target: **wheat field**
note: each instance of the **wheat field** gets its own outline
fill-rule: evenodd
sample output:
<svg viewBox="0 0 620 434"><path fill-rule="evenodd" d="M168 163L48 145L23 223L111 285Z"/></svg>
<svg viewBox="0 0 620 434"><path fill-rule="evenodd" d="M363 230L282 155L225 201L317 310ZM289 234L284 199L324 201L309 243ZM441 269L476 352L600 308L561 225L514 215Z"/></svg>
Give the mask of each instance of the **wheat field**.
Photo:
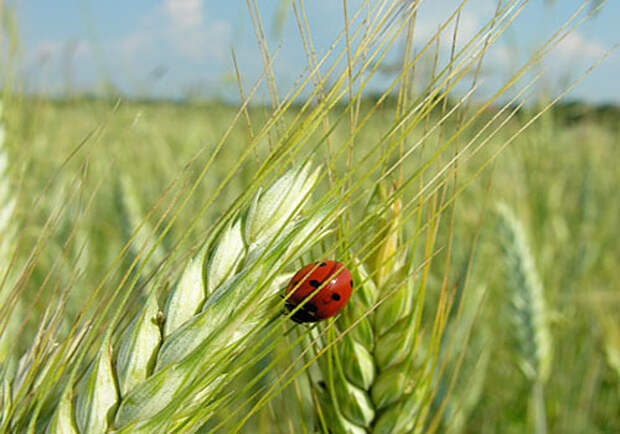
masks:
<svg viewBox="0 0 620 434"><path fill-rule="evenodd" d="M378 1L349 11L338 41L323 54L308 48L308 63L291 89L278 89L268 50L260 51L266 70L253 87L241 89L240 102L139 100L117 96L56 99L19 92L19 86L6 84L2 99L0 165L0 431L66 433L140 432L353 433L614 433L620 431L620 248L617 241L620 222L619 170L620 109L567 102L562 98L592 71L587 68L554 97L539 91L540 63L556 45L605 4L585 1L531 57L491 91L479 87L486 54L527 6L528 1L503 1L471 40L457 44L459 7L423 46L413 48L418 2ZM314 325L292 323L282 295L291 277L302 265L325 259L341 261L353 274L354 292L342 314ZM399 67L378 92L363 91L395 51ZM304 3L293 1L303 39L311 46L311 29L303 20ZM260 41L260 7L248 1ZM453 41L447 56L439 54L439 37ZM589 66L605 61L608 51ZM255 96L264 89L268 102Z"/></svg>

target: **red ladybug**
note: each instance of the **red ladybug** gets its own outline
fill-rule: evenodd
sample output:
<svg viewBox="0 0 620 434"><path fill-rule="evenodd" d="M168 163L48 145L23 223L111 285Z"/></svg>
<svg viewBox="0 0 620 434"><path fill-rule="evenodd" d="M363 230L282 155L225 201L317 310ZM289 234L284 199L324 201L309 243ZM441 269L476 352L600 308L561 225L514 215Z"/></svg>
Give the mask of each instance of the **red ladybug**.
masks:
<svg viewBox="0 0 620 434"><path fill-rule="evenodd" d="M352 276L348 269L344 267L342 263L333 261L323 261L307 265L300 269L292 278L285 292L287 310L292 311L308 297L312 297L292 315L291 319L299 323L319 321L334 316L343 308L349 299L353 288Z"/></svg>

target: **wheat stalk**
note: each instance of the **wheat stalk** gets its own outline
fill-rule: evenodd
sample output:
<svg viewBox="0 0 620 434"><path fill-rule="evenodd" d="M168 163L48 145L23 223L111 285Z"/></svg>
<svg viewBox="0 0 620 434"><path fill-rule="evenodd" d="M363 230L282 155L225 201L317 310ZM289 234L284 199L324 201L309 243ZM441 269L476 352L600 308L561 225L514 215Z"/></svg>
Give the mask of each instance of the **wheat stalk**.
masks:
<svg viewBox="0 0 620 434"><path fill-rule="evenodd" d="M602 329L602 344L608 366L615 372L617 378L620 379L620 327L614 317L614 314L606 312L604 308L600 306L597 313L598 319ZM620 395L620 380L617 384L618 397Z"/></svg>
<svg viewBox="0 0 620 434"><path fill-rule="evenodd" d="M148 431L174 426L189 408L216 399L208 393L226 380L226 366L246 345L252 330L262 328L272 316L276 292L280 290L281 280L276 279L281 268L326 235L327 230L318 227L324 224L326 212L320 212L311 218L300 218L300 208L307 199L317 179L318 171L310 172L310 164L286 172L267 189L256 194L245 216L230 220L213 241L202 248L198 255L189 261L176 286L168 295L163 313L159 309L155 295L151 295L116 344L110 336L106 336L96 358L91 362L86 373L78 383L65 389L48 427L49 432L103 432L112 428L121 432ZM177 417L162 420L161 415L168 412Z"/></svg>
<svg viewBox="0 0 620 434"><path fill-rule="evenodd" d="M520 222L506 205L498 205L500 237L506 271L506 286L509 292L512 324L511 328L514 334L519 360L519 365L524 374L532 384L532 395L534 410L534 421L535 431L540 434L546 432L546 419L544 406L543 387L548 378L551 364L551 336L548 326L547 312L544 297L544 290L536 269L523 227Z"/></svg>

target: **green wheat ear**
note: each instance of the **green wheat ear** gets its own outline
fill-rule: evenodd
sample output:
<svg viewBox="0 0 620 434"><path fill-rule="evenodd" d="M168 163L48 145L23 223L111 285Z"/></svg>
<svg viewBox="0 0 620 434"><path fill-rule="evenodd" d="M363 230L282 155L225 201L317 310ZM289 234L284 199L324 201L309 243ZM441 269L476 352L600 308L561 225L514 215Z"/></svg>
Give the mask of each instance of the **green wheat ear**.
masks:
<svg viewBox="0 0 620 434"><path fill-rule="evenodd" d="M544 296L544 290L536 269L534 261L521 223L506 205L501 204L497 207L499 218L499 232L505 267L506 285L509 294L512 328L520 368L532 385L532 398L534 417L534 429L537 434L546 433L546 416L543 389L550 372L552 355L551 348L551 336L548 325L547 311Z"/></svg>
<svg viewBox="0 0 620 434"><path fill-rule="evenodd" d="M408 250L403 248L401 237L401 200L394 201L388 209L379 210L380 206L374 203L386 203L387 189L380 187L373 194L369 207L369 213L379 213L368 232L368 245L374 246L363 262L354 258L350 265L356 285L352 298L336 322L338 332L348 331L330 354L320 360L324 386L319 386L319 393L322 398L321 410L330 415L330 427L336 433L391 433L408 432L424 420L424 414L427 410L428 379L415 355L415 342L418 331L415 319L420 312L421 302L416 304L416 290L413 277L413 269Z"/></svg>
<svg viewBox="0 0 620 434"><path fill-rule="evenodd" d="M499 231L505 267L506 286L509 291L511 315L520 368L530 381L546 382L549 374L551 362L551 337L548 326L547 311L544 296L544 290L536 269L529 245L526 240L526 235L521 223L506 205L498 205L499 221Z"/></svg>
<svg viewBox="0 0 620 434"><path fill-rule="evenodd" d="M245 216L230 220L217 235L208 241L198 255L190 260L165 303L163 325L155 294L151 295L117 343L107 335L97 355L82 378L76 385L65 390L48 425L49 432L102 432L111 428L124 432L152 432L174 426L188 410L216 399L210 392L227 380L228 366L249 342L254 330L264 327L273 315L272 304L282 284L278 277L281 267L298 257L327 234L325 223L328 211L320 211L312 217L301 218L300 211L318 178L318 170L311 171L310 164L286 172L266 190L257 192ZM161 418L161 411L170 411L170 418Z"/></svg>

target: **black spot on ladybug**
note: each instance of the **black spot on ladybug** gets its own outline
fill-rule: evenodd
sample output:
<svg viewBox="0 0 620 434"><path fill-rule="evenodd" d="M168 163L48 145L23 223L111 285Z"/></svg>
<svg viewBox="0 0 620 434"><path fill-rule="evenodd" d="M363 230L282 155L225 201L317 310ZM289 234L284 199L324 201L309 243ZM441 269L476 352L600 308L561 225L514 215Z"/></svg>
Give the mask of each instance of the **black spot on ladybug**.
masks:
<svg viewBox="0 0 620 434"><path fill-rule="evenodd" d="M336 301L339 301L341 298L341 296L337 293L332 293L331 298Z"/></svg>
<svg viewBox="0 0 620 434"><path fill-rule="evenodd" d="M350 285L353 289L353 280L350 280Z"/></svg>
<svg viewBox="0 0 620 434"><path fill-rule="evenodd" d="M322 267L328 265L324 262L321 262L319 266Z"/></svg>
<svg viewBox="0 0 620 434"><path fill-rule="evenodd" d="M312 288L317 288L319 287L321 283L319 281L315 280L310 280L309 282L310 286L314 287Z"/></svg>

